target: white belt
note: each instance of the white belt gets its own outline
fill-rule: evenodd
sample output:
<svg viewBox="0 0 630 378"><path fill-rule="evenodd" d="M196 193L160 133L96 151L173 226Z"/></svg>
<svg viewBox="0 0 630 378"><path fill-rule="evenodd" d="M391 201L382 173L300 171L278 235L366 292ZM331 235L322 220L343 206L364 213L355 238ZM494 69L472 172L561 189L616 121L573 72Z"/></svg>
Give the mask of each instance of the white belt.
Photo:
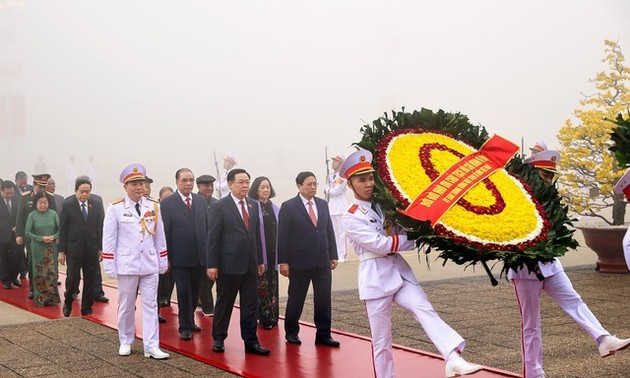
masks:
<svg viewBox="0 0 630 378"><path fill-rule="evenodd" d="M387 257L396 254L394 253L390 253L385 255L367 251L364 251L360 256L360 261L362 261L379 258Z"/></svg>

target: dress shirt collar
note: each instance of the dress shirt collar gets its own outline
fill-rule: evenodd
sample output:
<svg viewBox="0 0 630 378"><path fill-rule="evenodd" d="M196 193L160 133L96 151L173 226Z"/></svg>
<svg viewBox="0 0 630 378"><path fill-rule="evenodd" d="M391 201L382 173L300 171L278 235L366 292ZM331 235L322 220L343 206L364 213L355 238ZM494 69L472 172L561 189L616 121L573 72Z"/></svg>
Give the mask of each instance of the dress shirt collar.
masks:
<svg viewBox="0 0 630 378"><path fill-rule="evenodd" d="M188 194L190 195L188 197L184 196L181 192L177 191L177 192L184 203L186 203L186 198L190 198L191 204L192 202L192 194Z"/></svg>

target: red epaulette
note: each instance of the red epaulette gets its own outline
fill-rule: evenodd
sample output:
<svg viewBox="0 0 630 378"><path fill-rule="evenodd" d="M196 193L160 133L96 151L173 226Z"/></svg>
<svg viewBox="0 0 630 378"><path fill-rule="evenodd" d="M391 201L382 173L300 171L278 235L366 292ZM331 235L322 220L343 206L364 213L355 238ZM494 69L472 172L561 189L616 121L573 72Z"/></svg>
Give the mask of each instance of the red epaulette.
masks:
<svg viewBox="0 0 630 378"><path fill-rule="evenodd" d="M357 204L353 204L348 210L349 213L354 214L357 209L359 206Z"/></svg>

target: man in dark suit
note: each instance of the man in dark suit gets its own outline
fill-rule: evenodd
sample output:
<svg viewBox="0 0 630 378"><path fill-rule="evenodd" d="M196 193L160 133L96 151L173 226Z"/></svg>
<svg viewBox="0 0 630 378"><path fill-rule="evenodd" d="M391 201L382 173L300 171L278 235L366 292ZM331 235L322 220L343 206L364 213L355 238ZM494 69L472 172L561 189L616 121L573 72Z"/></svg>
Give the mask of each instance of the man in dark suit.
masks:
<svg viewBox="0 0 630 378"><path fill-rule="evenodd" d="M102 205L90 198L92 186L90 180L84 177L79 177L75 182L75 195L65 199L60 217L59 248L58 262L63 265L67 263L66 290L64 294L64 304L62 309L64 316L68 317L71 313L74 293L78 292L82 270L83 276L83 289L81 303L81 314L84 316L93 314L92 306L95 299L95 289L96 277L100 269L99 257L102 252L102 235L104 214Z"/></svg>
<svg viewBox="0 0 630 378"><path fill-rule="evenodd" d="M33 185L28 184L28 178L27 174L23 171L18 171L15 175L15 187L16 193L14 194L18 197L27 192L33 191Z"/></svg>
<svg viewBox="0 0 630 378"><path fill-rule="evenodd" d="M176 192L161 202L161 207L167 246L169 263L172 270L177 290L179 330L180 338L184 340L191 340L193 331L201 331L200 327L195 324L194 316L199 296L199 282L206 265L206 250L208 219L208 210L205 199L201 196L192 192L195 183L194 176L191 170L187 168L180 168L175 175L177 188Z"/></svg>
<svg viewBox="0 0 630 378"><path fill-rule="evenodd" d="M209 222L207 275L210 279L217 282L217 297L213 322L213 352L224 353L224 341L228 334L228 328L236 295L240 294L240 318L241 336L244 342L246 354L270 355L270 351L260 345L257 335L257 279L264 271L258 209L258 204L247 196L250 184L250 175L243 169L237 168L230 171L226 178L230 192L211 207Z"/></svg>
<svg viewBox="0 0 630 378"><path fill-rule="evenodd" d="M19 247L15 240L15 225L19 203L19 199L15 194L15 187L12 181L4 180L0 185L0 278L5 289L12 289L12 284L18 287L22 285L18 279L19 265L24 258L23 247Z"/></svg>
<svg viewBox="0 0 630 378"><path fill-rule="evenodd" d="M212 289L214 285L214 281L210 280L207 275L205 268L199 280L199 300L202 310L203 315L207 317L212 316L214 312L214 299ZM216 180L213 176L205 174L197 177L196 182L198 190L198 194L205 198L207 202L208 209L218 201L217 199L212 196L214 191L214 183Z"/></svg>
<svg viewBox="0 0 630 378"><path fill-rule="evenodd" d="M317 328L315 344L335 347L339 347L340 343L331 337L331 299L332 271L337 267L338 259L335 235L327 203L322 199L315 197L318 185L314 173L306 171L297 175L296 182L299 192L297 196L283 203L278 216L278 256L279 270L282 275L289 278L288 297L285 316L285 337L288 342L294 344L301 344L299 337L299 321L308 289L311 282L313 283L314 299L314 322Z"/></svg>

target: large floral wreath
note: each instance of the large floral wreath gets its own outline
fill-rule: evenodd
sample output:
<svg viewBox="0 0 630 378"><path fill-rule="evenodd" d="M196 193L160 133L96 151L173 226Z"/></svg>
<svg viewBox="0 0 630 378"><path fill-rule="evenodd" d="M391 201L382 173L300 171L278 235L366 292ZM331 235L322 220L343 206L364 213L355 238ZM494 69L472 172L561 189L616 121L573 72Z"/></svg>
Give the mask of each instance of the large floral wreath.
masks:
<svg viewBox="0 0 630 378"><path fill-rule="evenodd" d="M516 157L471 188L435 222L423 221L405 214L415 197L436 180L444 172L463 158L476 152L490 139L485 127L472 125L465 115L440 111L435 113L427 109L407 113L403 111L392 113L391 118L386 114L362 128L363 139L355 145L371 151L374 155L373 164L377 172L374 196L389 216L389 220L403 227L416 241L418 248L424 246L427 254L437 250L441 258L466 266L497 260L503 263L501 275L509 269L525 268L537 273L537 263L550 261L578 245L573 236L574 229L554 185L545 185L535 170Z"/></svg>

